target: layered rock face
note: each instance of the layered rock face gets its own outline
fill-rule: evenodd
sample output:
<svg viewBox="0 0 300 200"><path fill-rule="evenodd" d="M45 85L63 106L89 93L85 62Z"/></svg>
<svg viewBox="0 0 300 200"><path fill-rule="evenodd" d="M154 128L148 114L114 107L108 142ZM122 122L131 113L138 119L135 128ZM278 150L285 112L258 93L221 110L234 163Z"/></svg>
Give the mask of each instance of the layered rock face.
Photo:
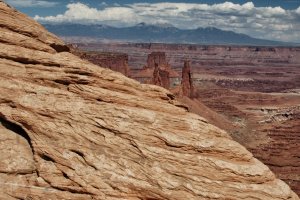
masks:
<svg viewBox="0 0 300 200"><path fill-rule="evenodd" d="M128 55L123 53L100 52L84 52L74 51L72 53L78 56L83 59L87 60L93 63L102 67L108 68L115 71L119 72L125 75L125 76L129 76L130 74L130 70L128 64Z"/></svg>
<svg viewBox="0 0 300 200"><path fill-rule="evenodd" d="M131 75L131 77L137 80L142 83L152 84L163 87L167 89L169 89L177 85L179 81L179 74L171 68L171 67L166 60L166 54L163 52L153 52L148 55L147 60L147 65L145 66L135 74Z"/></svg>
<svg viewBox="0 0 300 200"><path fill-rule="evenodd" d="M300 154L299 150L300 146L300 106L298 103L298 106L285 108L280 108L266 109L260 110L263 112L263 116L260 122L261 125L258 130L264 134L265 136L269 138L269 142L263 143L256 146L251 145L249 149L261 160L266 164L269 165L273 172L275 172L281 179L286 181L293 189L299 196L300 192Z"/></svg>
<svg viewBox="0 0 300 200"><path fill-rule="evenodd" d="M288 183L297 194L300 194L300 154L299 150L300 138L300 105L300 95L296 93L258 93L242 92L231 90L226 90L223 88L208 86L202 83L201 87L196 87L197 91L195 99L201 100L203 104L207 106L212 110L223 116L226 120L233 124L228 123L224 124L225 120L209 120L214 124L230 132L233 138L248 149L258 158L272 169L276 176Z"/></svg>
<svg viewBox="0 0 300 200"><path fill-rule="evenodd" d="M277 177L285 181L299 196L300 192L300 154L299 150L300 138L300 120L299 116L300 94L300 47L263 47L229 46L216 46L165 44L101 44L87 44L83 46L79 44L79 48L87 50L96 49L123 52L128 53L130 66L136 70L146 62L146 54L152 51L165 52L172 69L180 73L183 66L183 60L187 58L191 61L193 87L193 99L188 99L182 95L181 87L170 88L183 102L189 106L189 110L204 117L211 123L229 132L233 138L248 149L258 158L270 167ZM270 109L277 114L270 115L264 111Z"/></svg>
<svg viewBox="0 0 300 200"><path fill-rule="evenodd" d="M162 66L167 67L169 66L166 60L166 56L165 52L152 52L152 53L148 55L147 62L147 67L150 68L154 68L156 67L156 63L160 68Z"/></svg>
<svg viewBox="0 0 300 200"><path fill-rule="evenodd" d="M276 178L272 172L243 147L231 139L227 133L211 125L204 119L188 112L184 106L176 101L171 93L157 86L143 85L116 72L94 65L67 52L68 48L56 37L48 32L40 25L0 1L0 117L0 147L1 151L0 172L0 199L135 199L255 199L268 200L299 199L284 182Z"/></svg>

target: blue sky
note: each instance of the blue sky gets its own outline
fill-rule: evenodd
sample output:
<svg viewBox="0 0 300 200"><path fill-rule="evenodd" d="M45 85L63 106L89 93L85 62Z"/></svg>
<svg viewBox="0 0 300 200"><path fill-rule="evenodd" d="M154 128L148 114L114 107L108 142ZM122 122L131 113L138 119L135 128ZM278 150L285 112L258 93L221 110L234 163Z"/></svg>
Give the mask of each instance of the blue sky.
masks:
<svg viewBox="0 0 300 200"><path fill-rule="evenodd" d="M83 23L104 24L116 26L130 26L142 22L153 24L171 24L179 28L188 29L212 26L218 28L247 34L254 37L284 41L300 42L300 0L229 0L225 1L217 0L168 0L164 1L160 0L145 1L141 0L109 0L105 1L99 0L6 0L6 2L32 17L42 23Z"/></svg>
<svg viewBox="0 0 300 200"><path fill-rule="evenodd" d="M22 0L6 0L17 8L21 11L33 17L36 15L44 16L51 15L56 15L65 11L66 9L66 4L74 2L79 2L90 5L92 7L101 7L103 2L109 5L119 4L122 5L126 4L152 2L150 3L167 2L171 2L198 3L213 4L226 2L221 0L165 0L167 1L157 0L146 1L144 0L109 0L105 1L97 0L45 0L39 2L46 2L57 3L50 7L46 6L37 6L31 5L34 1ZM300 5L300 0L252 0L252 1L256 7L265 7L269 6L274 7L279 6L285 9L297 9ZM227 0L234 3L243 4L250 1L246 0ZM26 1L28 2L26 7ZM25 2L25 3L18 3L20 2Z"/></svg>

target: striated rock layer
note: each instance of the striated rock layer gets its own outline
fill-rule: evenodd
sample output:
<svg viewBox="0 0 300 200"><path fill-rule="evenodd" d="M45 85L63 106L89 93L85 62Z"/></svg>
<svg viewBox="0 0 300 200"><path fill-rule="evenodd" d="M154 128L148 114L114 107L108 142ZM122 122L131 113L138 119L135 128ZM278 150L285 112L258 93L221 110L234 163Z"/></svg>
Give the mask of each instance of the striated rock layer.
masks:
<svg viewBox="0 0 300 200"><path fill-rule="evenodd" d="M128 77L130 74L130 69L128 65L128 55L123 53L103 52L81 52L77 50L72 51L72 53L83 59L87 60L94 64L98 65L102 67L111 69L111 70L119 72L123 74Z"/></svg>
<svg viewBox="0 0 300 200"><path fill-rule="evenodd" d="M183 66L182 61L188 58L191 62L193 94L191 99L185 98L180 87L180 81L174 88L170 87L171 91L183 102L188 105L190 111L206 118L208 122L228 131L234 139L243 145L274 172L277 177L285 181L299 196L300 194L300 123L299 108L300 102L300 47L263 47L229 46L210 46L182 44L124 44L90 43L88 44L78 44L79 49L126 52L129 56L130 66L136 68L130 71L136 72L138 66L142 66L146 60L146 54L152 51L165 52L172 69L180 73Z"/></svg>
<svg viewBox="0 0 300 200"><path fill-rule="evenodd" d="M147 68L155 68L156 66L156 65L160 67L161 66L165 66L167 68L171 67L168 64L166 60L166 56L165 52L152 52L152 53L148 55L147 62Z"/></svg>
<svg viewBox="0 0 300 200"><path fill-rule="evenodd" d="M91 64L67 52L68 48L57 38L35 22L0 1L0 94L0 150L0 199L173 199L255 199L268 200L299 199L284 182L276 178L272 172L243 147L231 139L227 133L211 125L204 119L188 112L185 107L177 102L171 93L157 86L143 85L120 74Z"/></svg>

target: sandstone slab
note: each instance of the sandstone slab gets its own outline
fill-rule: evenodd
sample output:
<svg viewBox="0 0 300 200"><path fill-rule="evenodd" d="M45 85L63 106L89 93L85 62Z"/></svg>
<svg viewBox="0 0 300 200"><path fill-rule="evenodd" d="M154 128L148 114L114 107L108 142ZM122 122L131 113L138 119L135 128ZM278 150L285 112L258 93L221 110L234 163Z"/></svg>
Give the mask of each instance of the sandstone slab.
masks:
<svg viewBox="0 0 300 200"><path fill-rule="evenodd" d="M0 198L5 199L156 199L254 199L268 200L299 199L284 182L276 178L270 170L243 147L232 139L226 132L210 124L198 115L189 113L184 105L178 103L170 92L157 86L143 85L120 74L94 65L67 52L68 48L56 37L49 33L34 21L0 1L0 26L6 31L7 39L0 43L0 104L1 138L0 149L7 154L0 164ZM11 33L24 38L29 37L22 45L17 40L9 40ZM12 151L7 150L6 145L11 145ZM18 140L19 146L12 145Z"/></svg>

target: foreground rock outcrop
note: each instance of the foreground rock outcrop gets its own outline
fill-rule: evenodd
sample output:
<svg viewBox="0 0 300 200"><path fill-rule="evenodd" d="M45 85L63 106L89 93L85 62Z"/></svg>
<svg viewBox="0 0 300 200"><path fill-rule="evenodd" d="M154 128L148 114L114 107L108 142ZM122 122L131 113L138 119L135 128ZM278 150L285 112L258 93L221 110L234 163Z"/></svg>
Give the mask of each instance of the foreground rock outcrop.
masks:
<svg viewBox="0 0 300 200"><path fill-rule="evenodd" d="M160 87L141 84L109 69L104 69L82 60L68 52L68 48L56 37L49 33L38 24L0 1L0 123L0 147L1 151L0 168L0 199L173 199L257 199L268 200L299 199L284 182L276 178L272 172L243 147L231 139L227 133L211 125L203 118L187 112L185 106L177 102L171 93Z"/></svg>
<svg viewBox="0 0 300 200"><path fill-rule="evenodd" d="M300 47L269 47L229 46L210 46L183 44L139 44L129 43L107 44L107 43L75 44L84 51L98 50L105 51L116 51L128 54L131 69L136 69L145 64L145 55L152 51L166 52L168 62L173 69L180 73L183 66L183 60L188 59L191 63L193 94L191 99L184 97L180 85L181 80L169 88L181 101L188 105L190 111L206 118L208 122L227 131L233 138L245 147L272 170L278 178L284 181L300 196L300 118L299 114L300 96ZM150 70L145 70L142 75L151 76ZM136 79L144 83L142 79ZM173 78L170 73L170 80Z"/></svg>

